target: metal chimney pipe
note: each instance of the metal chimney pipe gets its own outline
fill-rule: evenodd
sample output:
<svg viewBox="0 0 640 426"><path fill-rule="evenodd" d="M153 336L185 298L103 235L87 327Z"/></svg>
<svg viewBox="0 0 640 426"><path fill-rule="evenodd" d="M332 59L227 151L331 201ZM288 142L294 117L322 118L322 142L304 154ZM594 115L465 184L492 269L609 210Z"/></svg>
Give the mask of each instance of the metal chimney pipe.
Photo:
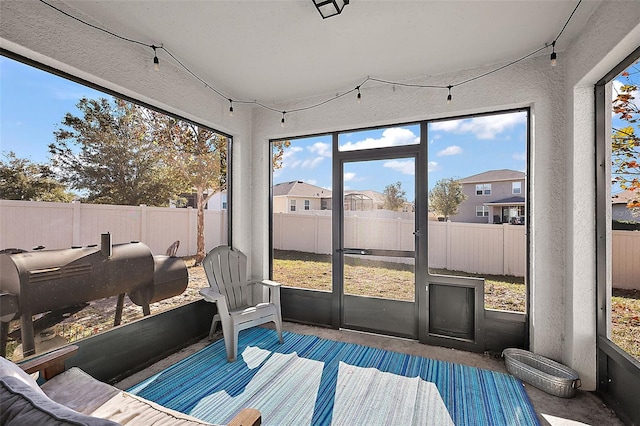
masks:
<svg viewBox="0 0 640 426"><path fill-rule="evenodd" d="M111 258L112 254L112 247L111 236L109 232L101 234L101 251L102 255L108 258Z"/></svg>

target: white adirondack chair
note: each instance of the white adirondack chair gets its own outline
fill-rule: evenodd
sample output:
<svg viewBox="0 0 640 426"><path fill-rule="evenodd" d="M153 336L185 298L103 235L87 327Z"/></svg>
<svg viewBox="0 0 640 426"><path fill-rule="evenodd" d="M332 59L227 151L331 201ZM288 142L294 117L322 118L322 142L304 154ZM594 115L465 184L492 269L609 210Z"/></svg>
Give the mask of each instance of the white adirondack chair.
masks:
<svg viewBox="0 0 640 426"><path fill-rule="evenodd" d="M228 362L234 362L237 357L237 348L239 331L270 322L274 322L279 336L279 341L283 344L280 299L280 283L268 280L256 281L248 281L246 276L247 258L243 253L228 246L218 246L210 251L206 256L203 263L204 268L210 287L201 289L200 293L206 301L216 303L218 313L213 316L209 337L210 341L215 331L217 322L221 321Z"/></svg>

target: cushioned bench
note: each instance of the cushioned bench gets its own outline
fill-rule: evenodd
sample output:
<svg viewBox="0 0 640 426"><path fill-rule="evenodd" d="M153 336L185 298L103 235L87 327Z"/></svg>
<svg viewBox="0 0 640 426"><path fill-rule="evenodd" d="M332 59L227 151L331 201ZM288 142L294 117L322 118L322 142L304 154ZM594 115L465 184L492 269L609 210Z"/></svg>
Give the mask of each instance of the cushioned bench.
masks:
<svg viewBox="0 0 640 426"><path fill-rule="evenodd" d="M77 352L77 347L69 346L17 365L0 356L0 425L87 425L96 426L121 424L131 426L170 426L210 425L210 424L123 391L95 379L77 367L64 371L64 360ZM249 408L241 411L228 425L233 426L258 426L262 422L259 410ZM47 381L40 387L28 373L39 371Z"/></svg>

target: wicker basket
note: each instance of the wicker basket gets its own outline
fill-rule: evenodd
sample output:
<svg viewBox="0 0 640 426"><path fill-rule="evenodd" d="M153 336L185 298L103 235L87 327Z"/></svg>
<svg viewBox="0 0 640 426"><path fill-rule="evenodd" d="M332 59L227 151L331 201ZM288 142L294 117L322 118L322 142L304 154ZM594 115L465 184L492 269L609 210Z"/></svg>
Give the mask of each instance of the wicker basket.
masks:
<svg viewBox="0 0 640 426"><path fill-rule="evenodd" d="M575 396L577 388L580 388L581 383L577 372L568 367L542 356L534 354L528 351L512 348L508 348L503 351L502 356L504 357L507 371L514 376L548 393L559 397L568 398Z"/></svg>

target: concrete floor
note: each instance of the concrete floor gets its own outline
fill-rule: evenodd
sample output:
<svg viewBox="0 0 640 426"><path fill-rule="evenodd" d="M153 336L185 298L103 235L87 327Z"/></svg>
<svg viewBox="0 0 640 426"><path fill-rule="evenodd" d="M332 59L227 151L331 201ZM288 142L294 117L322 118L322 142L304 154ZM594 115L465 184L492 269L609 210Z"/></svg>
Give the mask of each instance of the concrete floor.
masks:
<svg viewBox="0 0 640 426"><path fill-rule="evenodd" d="M447 348L425 345L412 340L384 336L347 330L336 330L285 322L284 329L290 332L313 335L327 339L359 344L372 347L466 365L506 373L504 362L501 358L490 355L473 353ZM591 392L579 391L574 398L566 399L553 396L525 383L525 388L538 415L541 425L561 426L590 425L608 425L612 426L623 425L612 410L605 405L598 396ZM115 385L121 389L126 389L134 385L169 366L207 346L210 342L205 339L168 357L148 368L127 378Z"/></svg>

